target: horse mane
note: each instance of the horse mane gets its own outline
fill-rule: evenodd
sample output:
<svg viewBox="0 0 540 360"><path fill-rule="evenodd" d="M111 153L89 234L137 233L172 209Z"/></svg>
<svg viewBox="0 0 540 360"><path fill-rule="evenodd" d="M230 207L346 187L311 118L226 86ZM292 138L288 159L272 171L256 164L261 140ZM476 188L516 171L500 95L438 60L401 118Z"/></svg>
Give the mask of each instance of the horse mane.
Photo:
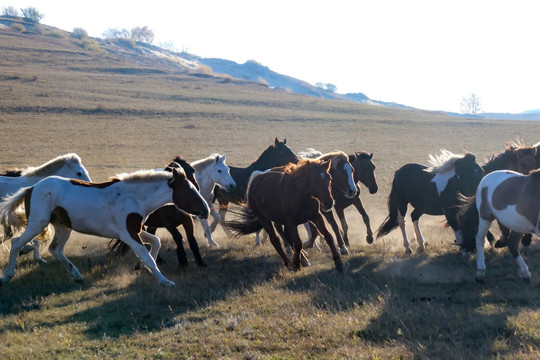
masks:
<svg viewBox="0 0 540 360"><path fill-rule="evenodd" d="M324 160L314 159L300 159L296 164L294 163L290 163L283 167L283 173L289 175L298 174L308 169L309 165L318 164L322 164Z"/></svg>
<svg viewBox="0 0 540 360"><path fill-rule="evenodd" d="M215 162L218 157L220 157L220 154L214 153L212 153L212 154L205 158L191 162L191 166L197 170L197 171L201 171L205 169L209 166L214 162Z"/></svg>
<svg viewBox="0 0 540 360"><path fill-rule="evenodd" d="M425 170L434 173L444 173L449 171L455 167L455 163L459 160L463 159L468 154L462 155L458 155L451 152L445 149L441 149L441 154L437 155L429 155L429 162L431 166Z"/></svg>
<svg viewBox="0 0 540 360"><path fill-rule="evenodd" d="M121 181L127 183L147 183L161 181L166 181L173 178L173 173L162 170L140 170L130 173L121 173L114 176L110 178L110 181ZM185 174L184 170L181 168L177 168L178 171Z"/></svg>
<svg viewBox="0 0 540 360"><path fill-rule="evenodd" d="M62 155L55 158L38 167L29 167L21 172L21 176L47 176L53 174L59 170L65 165L70 165L81 164L81 160L79 156L74 153L67 153L69 154Z"/></svg>
<svg viewBox="0 0 540 360"><path fill-rule="evenodd" d="M365 151L358 151L353 155L355 156L359 159L363 159L370 160L372 159L372 155L369 153ZM348 156L351 157L351 155Z"/></svg>
<svg viewBox="0 0 540 360"><path fill-rule="evenodd" d="M19 169L15 168L16 169L9 169L5 171L6 172L0 174L0 176L11 177L18 177L22 176L23 169Z"/></svg>
<svg viewBox="0 0 540 360"><path fill-rule="evenodd" d="M317 158L319 160L327 160L331 159L332 161L332 168L336 168L340 164L348 162L348 155L342 151L336 150L335 151L325 154L322 155Z"/></svg>
<svg viewBox="0 0 540 360"><path fill-rule="evenodd" d="M172 165L172 163L176 163L180 165L187 164L189 164L189 162L183 158L183 157L179 155L175 155L174 158L173 158L169 161L169 165L167 167L173 166Z"/></svg>
<svg viewBox="0 0 540 360"><path fill-rule="evenodd" d="M492 154L482 166L484 168L488 167L487 168L486 172L489 172L489 168L494 167L492 168L497 168L497 164L504 163L510 160L514 160L516 159L516 155L514 151L517 148L507 145L506 150L496 155Z"/></svg>

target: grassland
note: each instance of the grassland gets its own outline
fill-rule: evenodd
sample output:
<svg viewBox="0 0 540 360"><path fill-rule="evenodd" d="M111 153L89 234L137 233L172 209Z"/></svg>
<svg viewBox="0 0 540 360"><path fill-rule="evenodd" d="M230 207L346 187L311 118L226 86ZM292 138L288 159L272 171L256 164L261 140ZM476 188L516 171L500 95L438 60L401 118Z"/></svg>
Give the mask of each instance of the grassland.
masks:
<svg viewBox="0 0 540 360"><path fill-rule="evenodd" d="M537 358L540 354L540 251L536 244L523 252L532 272L531 285L520 282L511 256L504 250L487 250L487 278L484 284L474 283L475 258L459 255L449 230L443 227L441 218L425 216L421 221L429 246L425 254L404 255L398 231L370 245L365 244L365 229L358 214L351 210L347 214L351 227L351 254L343 259L347 269L342 275L335 272L328 250L308 252L313 266L294 273L285 270L270 245L254 248L252 238L229 239L218 229L219 249L207 249L200 226L196 235L209 268L197 268L191 259L187 270L177 269L172 240L166 232L158 232L164 243L162 253L167 262L161 270L178 285L173 289L160 288L149 273L132 271L134 256L118 260L107 256L107 240L74 233L65 251L85 276L85 285L75 284L47 251L43 253L49 264L36 264L28 257L21 258L13 281L0 289L0 337L3 358L246 359L310 359L407 358L424 359ZM376 195L361 194L375 228L386 215L386 199L394 171L406 162L423 162L442 147L454 152L472 151L480 161L503 150L506 142L517 137L529 144L540 141L540 128L537 123L458 119L432 112L393 109L312 98L269 89L263 85L198 74L162 66L148 67L149 60L136 62L107 51L86 51L73 39L0 30L0 127L0 169L38 164L69 151L79 153L93 180L102 181L118 172L161 167L176 153L192 161L216 152L226 153L229 165L247 166L276 138L285 139L295 152L311 147L321 150L373 151L380 190ZM6 266L8 250L1 250L0 267Z"/></svg>

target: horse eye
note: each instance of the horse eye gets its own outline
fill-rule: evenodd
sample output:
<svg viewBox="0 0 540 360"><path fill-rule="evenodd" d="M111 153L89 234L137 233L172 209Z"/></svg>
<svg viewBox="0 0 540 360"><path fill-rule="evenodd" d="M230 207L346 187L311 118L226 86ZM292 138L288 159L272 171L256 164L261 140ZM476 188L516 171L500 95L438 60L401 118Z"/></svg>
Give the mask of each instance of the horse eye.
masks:
<svg viewBox="0 0 540 360"><path fill-rule="evenodd" d="M78 177L82 176L82 173L81 172L77 172L77 176L80 176Z"/></svg>
<svg viewBox="0 0 540 360"><path fill-rule="evenodd" d="M223 171L220 169L219 168L218 173L221 173Z"/></svg>

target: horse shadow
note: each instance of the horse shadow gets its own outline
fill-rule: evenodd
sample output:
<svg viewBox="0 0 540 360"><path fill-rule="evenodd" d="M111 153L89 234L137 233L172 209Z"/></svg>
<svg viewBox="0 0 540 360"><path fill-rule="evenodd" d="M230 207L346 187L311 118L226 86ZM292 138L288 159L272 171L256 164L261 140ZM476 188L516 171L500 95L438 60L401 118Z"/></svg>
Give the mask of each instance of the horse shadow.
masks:
<svg viewBox="0 0 540 360"><path fill-rule="evenodd" d="M519 350L528 352L530 347L540 349L540 340L534 331L519 329L518 319L529 311L534 312L539 308L540 282L540 263L532 261L535 254L537 259L540 251L531 249L529 259L533 273L533 283L525 284L515 271L516 264L508 252L491 252L487 259L488 276L484 284L475 283L474 277L476 261L474 256L464 257L458 252L450 252L435 256L419 255L391 260L376 260L368 256L352 256L345 259L346 270L342 275L331 269L295 279L285 285L288 290L310 293L312 305L323 310L345 312L358 315L359 319L350 329L347 338L360 340L371 346L380 347L398 344L405 347L412 358L447 358L452 348L459 348L456 357L480 358L498 355L502 357L516 355Z"/></svg>
<svg viewBox="0 0 540 360"><path fill-rule="evenodd" d="M147 270L132 270L137 261L134 255L118 258L97 254L69 257L78 266L85 279L85 284L75 283L58 262L54 260L46 264L32 266L33 260L21 260L19 266L31 266L31 271L19 271L9 284L1 288L0 315L24 315L25 312L52 306L60 308L76 308L74 312L61 320L53 319L40 322L36 326L53 328L63 324L84 324L85 328L82 332L90 339L100 339L104 337L116 338L141 333L158 331L175 326L184 321L195 322L207 320L187 314L235 295L241 295L274 278L277 270L282 266L279 259L263 255L240 258L231 254L235 249L219 249L211 249L204 256L209 267L197 267L191 255L188 268L179 268L173 250L164 256L167 263L160 267L164 275L176 283L174 288L165 288L158 285L153 276ZM127 276L126 285L119 288L117 284L109 286L96 284L115 273ZM48 304L46 299L52 294L74 294L63 297L60 303ZM20 331L19 324L13 324L11 329L4 330ZM83 295L74 295L81 290ZM222 283L228 284L225 288Z"/></svg>

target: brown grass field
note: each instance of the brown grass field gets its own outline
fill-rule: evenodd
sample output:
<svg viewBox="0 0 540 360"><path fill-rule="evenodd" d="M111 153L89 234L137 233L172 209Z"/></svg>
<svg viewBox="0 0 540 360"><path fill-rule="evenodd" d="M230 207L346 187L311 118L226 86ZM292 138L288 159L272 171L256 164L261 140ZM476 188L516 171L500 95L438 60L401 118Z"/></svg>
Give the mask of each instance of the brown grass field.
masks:
<svg viewBox="0 0 540 360"><path fill-rule="evenodd" d="M133 271L134 255L114 259L107 255L107 240L73 233L65 252L85 276L85 285L75 283L45 249L42 253L49 264L36 264L29 255L20 258L14 279L0 290L0 338L2 358L239 359L537 359L540 355L540 251L536 242L522 253L533 275L530 285L520 281L514 261L506 250L486 250L487 274L485 284L474 283L475 257L463 257L454 245L451 231L443 226L442 217L423 216L421 224L429 245L425 253L405 256L398 230L368 246L365 241L365 228L359 215L350 208L347 213L351 229L351 255L344 257L345 273L337 273L325 244L320 252L308 250L312 266L293 273L285 268L270 244L255 248L253 238L228 239L220 228L215 236L221 247L208 250L199 224L196 233L207 268L196 267L189 251L189 268L179 271L170 234L161 230L164 274L178 285L172 289L161 288L146 271ZM102 181L119 172L161 167L176 153L192 161L216 152L226 153L229 165L247 166L278 136L296 152L311 147L321 150L367 150L374 153L380 192L371 196L364 187L362 197L375 231L386 215L386 201L394 171L407 162L427 162L428 156L444 148L457 153L470 150L482 162L491 154L501 152L508 141L520 137L527 145L540 141L540 126L533 122L512 122L454 118L435 112L402 110L300 96L253 83L191 73L151 63L151 59L130 60L102 46L103 52L85 50L74 40L0 29L0 169L40 164L67 151L79 154L94 181ZM0 267L7 265L9 243L1 250Z"/></svg>

